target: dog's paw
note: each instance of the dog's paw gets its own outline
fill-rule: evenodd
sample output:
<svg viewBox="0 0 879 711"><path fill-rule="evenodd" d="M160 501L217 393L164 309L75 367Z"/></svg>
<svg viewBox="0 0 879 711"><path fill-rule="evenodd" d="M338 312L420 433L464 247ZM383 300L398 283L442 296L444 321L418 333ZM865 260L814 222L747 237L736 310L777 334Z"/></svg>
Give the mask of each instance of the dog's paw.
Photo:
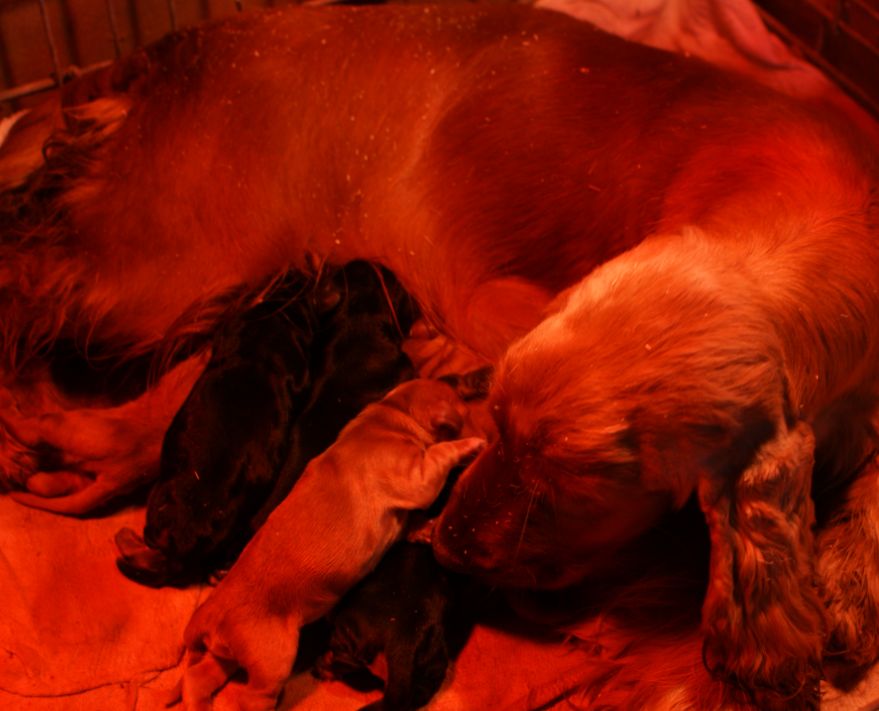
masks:
<svg viewBox="0 0 879 711"><path fill-rule="evenodd" d="M207 354L199 354L174 367L143 395L122 405L104 408L59 409L34 415L15 410L0 425L5 434L0 455L0 467L4 468L4 458L14 462L17 470L11 474L27 491L14 493L12 498L25 505L68 515L81 515L98 508L118 496L132 491L155 476L164 433L207 361Z"/></svg>
<svg viewBox="0 0 879 711"><path fill-rule="evenodd" d="M839 689L847 690L855 686L879 657L879 562L863 561L857 565L852 559L852 551L867 544L867 538L845 543L835 539L832 529L825 537L819 537L818 570L822 585L821 591L827 613L828 632L824 655L824 671L830 682Z"/></svg>
<svg viewBox="0 0 879 711"><path fill-rule="evenodd" d="M153 467L131 471L113 467L106 471L90 472L38 472L28 477L25 481L26 491L12 491L9 497L22 505L55 513L75 516L87 514L105 505L118 496L129 492L153 478Z"/></svg>
<svg viewBox="0 0 879 711"><path fill-rule="evenodd" d="M28 447L15 438L9 430L0 421L0 491L17 488L25 486L28 479L33 475L37 468L37 455Z"/></svg>

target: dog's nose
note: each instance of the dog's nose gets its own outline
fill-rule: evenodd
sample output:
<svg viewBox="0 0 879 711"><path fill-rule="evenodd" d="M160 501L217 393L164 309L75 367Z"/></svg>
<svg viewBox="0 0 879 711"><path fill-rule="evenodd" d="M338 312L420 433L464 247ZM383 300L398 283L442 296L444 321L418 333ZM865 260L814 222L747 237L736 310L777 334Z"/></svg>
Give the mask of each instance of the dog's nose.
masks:
<svg viewBox="0 0 879 711"><path fill-rule="evenodd" d="M438 561L444 566L457 571L475 573L492 571L497 565L496 550L503 535L501 522L504 517L501 506L502 497L495 479L504 474L503 452L499 444L482 451L473 463L465 471L453 489L450 499L437 521L433 533L433 548Z"/></svg>
<svg viewBox="0 0 879 711"><path fill-rule="evenodd" d="M495 567L491 553L475 535L475 530L465 531L453 523L447 523L440 520L433 532L432 545L436 559L442 566L454 571L468 573L489 572Z"/></svg>

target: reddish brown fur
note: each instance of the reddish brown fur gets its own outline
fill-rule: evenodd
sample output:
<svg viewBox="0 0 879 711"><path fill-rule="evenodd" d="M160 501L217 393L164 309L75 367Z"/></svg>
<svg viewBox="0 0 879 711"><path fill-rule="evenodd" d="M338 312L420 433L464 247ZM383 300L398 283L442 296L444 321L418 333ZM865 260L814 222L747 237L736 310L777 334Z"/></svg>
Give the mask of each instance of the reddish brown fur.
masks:
<svg viewBox="0 0 879 711"><path fill-rule="evenodd" d="M802 105L693 61L621 42L561 16L525 9L392 7L268 13L182 34L110 69L101 81L70 89L71 104L96 91L105 101L80 107L49 164L26 188L26 204L4 198L0 311L7 361L22 361L59 336L93 342L123 359L210 329L217 302L315 254L321 259L375 258L396 272L439 330L500 365L493 397L502 439L466 473L447 512L436 549L448 560L504 581L557 585L614 567L614 550L698 490L713 532L714 560L704 622L711 666L754 693L764 708L813 705L823 613L815 591L825 590L829 639L859 663L879 656L878 640L850 635L876 611L864 590L839 591L830 580L872 570L877 534L860 543L842 510L829 530L853 547L848 558L819 550L821 585L812 584L810 429L814 434L818 490L847 483L875 442L879 254L876 152L842 120L816 105ZM740 546L753 546L757 561L786 548L795 564L778 577L731 554ZM847 509L873 516L852 494ZM751 483L764 475L776 482L769 489ZM586 278L551 306L552 296Z"/></svg>

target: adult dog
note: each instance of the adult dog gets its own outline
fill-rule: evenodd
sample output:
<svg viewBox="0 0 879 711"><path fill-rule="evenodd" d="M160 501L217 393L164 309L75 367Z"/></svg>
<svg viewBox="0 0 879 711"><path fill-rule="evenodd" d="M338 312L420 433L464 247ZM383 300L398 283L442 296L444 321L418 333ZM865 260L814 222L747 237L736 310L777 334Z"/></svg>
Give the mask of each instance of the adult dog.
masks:
<svg viewBox="0 0 879 711"><path fill-rule="evenodd" d="M218 302L314 255L334 261L374 258L395 272L439 331L500 363L492 394L500 437L463 478L438 531L435 547L443 561L508 584L559 585L606 569L618 548L697 492L712 534L711 579L703 613L707 665L767 708L813 707L824 652L861 666L879 657L877 466L860 467L875 446L879 251L876 152L841 118L815 105L803 105L694 61L623 42L559 15L522 8L390 7L271 11L176 35L67 90L45 150L46 162L3 201L0 313L12 400L26 407L29 364L59 338L85 341L120 359L174 348L212 327ZM40 462L24 455L58 433L9 408L3 456L18 480L32 477ZM816 565L813 536L813 476L823 490L850 491L823 526ZM0 154L0 170L22 162Z"/></svg>

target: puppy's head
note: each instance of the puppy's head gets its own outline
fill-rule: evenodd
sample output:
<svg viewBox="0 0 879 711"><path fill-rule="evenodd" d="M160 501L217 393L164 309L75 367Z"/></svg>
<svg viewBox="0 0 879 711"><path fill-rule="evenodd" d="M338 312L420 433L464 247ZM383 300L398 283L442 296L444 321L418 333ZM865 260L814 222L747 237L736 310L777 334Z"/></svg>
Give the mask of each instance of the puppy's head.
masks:
<svg viewBox="0 0 879 711"><path fill-rule="evenodd" d="M699 471L735 467L729 451L751 452L775 419L774 403L780 401L778 355L766 326L748 304L681 269L650 259L602 270L560 300L560 309L510 349L498 367L488 403L500 434L496 443L483 451L460 478L434 531L433 545L440 562L450 567L479 575L496 584L535 587L563 587L592 574L606 574L613 567L618 549L653 526L665 513L682 505L693 491Z"/></svg>
<svg viewBox="0 0 879 711"><path fill-rule="evenodd" d="M368 317L374 321L386 320L388 335L394 334L395 340L402 340L403 334L407 333L418 315L418 310L414 301L390 271L378 265L366 261L358 260L347 264L337 272L334 278L335 287L342 295L344 308L340 318L349 319Z"/></svg>
<svg viewBox="0 0 879 711"><path fill-rule="evenodd" d="M403 411L422 428L429 433L433 441L451 440L463 434L467 422L468 408L452 386L439 380L417 379L402 384L396 388L387 396L385 403Z"/></svg>

